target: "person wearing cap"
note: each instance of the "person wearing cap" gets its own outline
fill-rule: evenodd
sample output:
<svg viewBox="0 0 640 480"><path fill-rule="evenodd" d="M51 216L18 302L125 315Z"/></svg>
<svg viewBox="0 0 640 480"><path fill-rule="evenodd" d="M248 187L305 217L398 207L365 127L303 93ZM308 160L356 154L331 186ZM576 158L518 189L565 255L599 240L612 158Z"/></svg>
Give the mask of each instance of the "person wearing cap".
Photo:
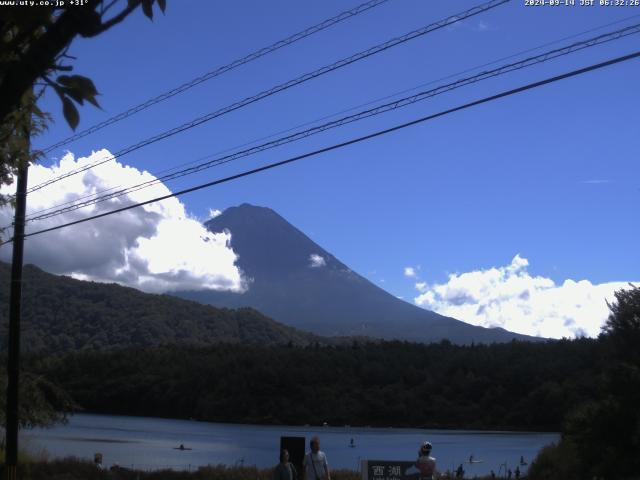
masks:
<svg viewBox="0 0 640 480"><path fill-rule="evenodd" d="M310 451L305 455L303 463L304 471L304 480L331 480L330 473L325 453L320 450L320 442L318 437L313 437L310 442Z"/></svg>
<svg viewBox="0 0 640 480"><path fill-rule="evenodd" d="M431 443L425 441L421 446L418 452L418 458L415 465L420 472L420 476L421 480L433 480L436 468L436 459L430 455L431 453L432 447Z"/></svg>

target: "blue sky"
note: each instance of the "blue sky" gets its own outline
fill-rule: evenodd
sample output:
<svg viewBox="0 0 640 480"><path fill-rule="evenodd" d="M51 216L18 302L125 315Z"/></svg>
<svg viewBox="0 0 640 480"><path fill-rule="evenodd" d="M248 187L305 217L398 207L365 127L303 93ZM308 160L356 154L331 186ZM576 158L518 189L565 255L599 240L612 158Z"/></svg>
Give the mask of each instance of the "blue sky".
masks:
<svg viewBox="0 0 640 480"><path fill-rule="evenodd" d="M559 285L569 279L597 284L638 280L640 271L638 205L640 199L639 128L637 113L640 63L639 59L468 110L270 172L182 197L186 211L204 220L209 212L246 202L273 208L346 264L395 295L411 301L423 292L415 284L446 285L452 274L510 267L515 256L528 259L527 276L549 279ZM525 7L523 1L514 1L292 89L121 158L121 163L153 173L526 50L635 15L627 21L544 48L552 48L640 21L640 7ZM98 88L103 111L90 107L81 108L81 129L357 4L351 1L257 1L211 2L187 0L169 2L167 13L149 22L140 12L99 38L75 41L70 51L76 73L92 77ZM464 10L481 2L392 0L386 4L208 82L151 109L56 151L44 166L62 157L67 149L79 157L104 148L114 152L133 143L403 33ZM166 186L174 190L320 147L638 49L640 36L634 36L445 94L405 109L194 175ZM48 94L42 104L56 119L49 132L33 142L45 147L72 133L61 116L58 99ZM416 276L405 276L404 267L414 267Z"/></svg>

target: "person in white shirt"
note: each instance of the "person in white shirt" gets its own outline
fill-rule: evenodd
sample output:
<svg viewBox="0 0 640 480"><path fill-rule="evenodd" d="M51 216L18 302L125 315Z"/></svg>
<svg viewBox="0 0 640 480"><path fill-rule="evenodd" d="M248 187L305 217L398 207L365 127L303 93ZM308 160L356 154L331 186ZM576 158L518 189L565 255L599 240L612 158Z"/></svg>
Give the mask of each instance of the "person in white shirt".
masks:
<svg viewBox="0 0 640 480"><path fill-rule="evenodd" d="M303 463L304 471L304 480L331 480L330 473L325 453L320 450L320 442L318 437L313 437L310 442L310 446L311 450L305 455Z"/></svg>
<svg viewBox="0 0 640 480"><path fill-rule="evenodd" d="M415 465L420 472L420 480L433 480L435 475L436 465L436 459L430 455L431 453L432 447L431 443L425 441L421 446L418 454L418 458Z"/></svg>

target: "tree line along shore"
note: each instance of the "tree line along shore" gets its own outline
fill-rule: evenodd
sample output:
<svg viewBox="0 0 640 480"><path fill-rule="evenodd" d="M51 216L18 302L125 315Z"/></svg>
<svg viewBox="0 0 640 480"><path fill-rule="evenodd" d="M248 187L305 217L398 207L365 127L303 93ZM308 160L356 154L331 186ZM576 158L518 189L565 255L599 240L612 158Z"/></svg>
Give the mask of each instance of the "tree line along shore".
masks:
<svg viewBox="0 0 640 480"><path fill-rule="evenodd" d="M319 424L481 429L549 430L562 432L560 443L544 448L529 470L529 478L555 480L598 478L621 480L637 478L640 464L640 348L640 287L616 292L616 301L610 305L611 313L599 338L542 342L457 346L445 341L429 345L400 342L353 343L334 345L267 345L218 344L206 347L169 345L98 352L82 352L58 355L32 353L25 357L21 418L23 426L41 425L57 421L73 411L262 424Z"/></svg>
<svg viewBox="0 0 640 480"><path fill-rule="evenodd" d="M107 352L74 353L60 357L32 356L27 358L26 365L36 378L45 378L63 390L84 411L95 413L193 419L205 421L262 424L321 424L340 425L544 431L560 431L564 415L583 398L595 395L597 388L591 378L600 367L601 345L597 340L582 339L570 341L459 346L445 342L427 345L402 342L353 343L349 345L299 347L291 345L272 346L220 345L205 347L165 346Z"/></svg>

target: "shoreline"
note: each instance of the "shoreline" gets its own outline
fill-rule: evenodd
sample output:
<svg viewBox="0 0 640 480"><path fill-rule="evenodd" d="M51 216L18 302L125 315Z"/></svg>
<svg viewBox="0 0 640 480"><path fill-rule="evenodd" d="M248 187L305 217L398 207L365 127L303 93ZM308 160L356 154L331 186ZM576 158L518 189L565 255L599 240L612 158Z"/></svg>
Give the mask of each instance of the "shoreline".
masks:
<svg viewBox="0 0 640 480"><path fill-rule="evenodd" d="M391 430L402 431L427 431L437 433L444 433L449 432L463 434L521 434L526 435L555 434L560 435L560 431L551 429L547 430L528 430L513 428L502 428L496 427L496 429L486 428L479 429L458 427L435 426L409 426L353 425L305 424L261 423L205 420L189 418L153 416L116 413L107 413L84 410L67 415L70 418L77 415L90 415L104 417L120 417L152 420L193 422L203 424L243 427L278 427L296 429L311 429L320 428L337 432L349 429L369 431L380 430L387 432Z"/></svg>
<svg viewBox="0 0 640 480"><path fill-rule="evenodd" d="M72 419L69 425L46 429L23 431L23 445L32 445L28 450L37 454L39 448L48 453L44 458L61 459L71 455L91 461L96 453L103 454L103 464L109 467L115 464L132 468L151 469L174 468L186 470L208 465L246 466L251 465L260 469L275 465L282 437L303 437L306 444L312 436L319 435L332 467L358 471L361 460L414 461L418 446L427 439L434 444L434 454L442 466L450 469L464 462L472 455L483 462L465 467L470 475L482 476L505 462L515 466L522 456L529 462L546 446L559 441L560 434L539 433L434 430L416 429L342 427L223 424L176 419L169 420L156 417L118 416L84 413ZM357 448L348 448L353 437ZM178 445L185 445L181 451Z"/></svg>

